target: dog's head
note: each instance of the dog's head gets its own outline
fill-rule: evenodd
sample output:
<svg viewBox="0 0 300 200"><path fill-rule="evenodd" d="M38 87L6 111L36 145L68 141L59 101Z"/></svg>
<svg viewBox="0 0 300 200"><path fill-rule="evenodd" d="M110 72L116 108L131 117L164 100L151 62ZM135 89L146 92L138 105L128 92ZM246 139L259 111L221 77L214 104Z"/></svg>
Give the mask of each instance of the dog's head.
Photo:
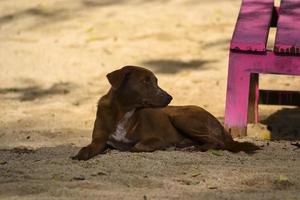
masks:
<svg viewBox="0 0 300 200"><path fill-rule="evenodd" d="M108 80L119 101L123 106L132 108L153 107L165 107L171 102L172 98L168 93L163 90L158 86L157 79L151 71L144 68L133 66L125 66L125 67L107 74Z"/></svg>

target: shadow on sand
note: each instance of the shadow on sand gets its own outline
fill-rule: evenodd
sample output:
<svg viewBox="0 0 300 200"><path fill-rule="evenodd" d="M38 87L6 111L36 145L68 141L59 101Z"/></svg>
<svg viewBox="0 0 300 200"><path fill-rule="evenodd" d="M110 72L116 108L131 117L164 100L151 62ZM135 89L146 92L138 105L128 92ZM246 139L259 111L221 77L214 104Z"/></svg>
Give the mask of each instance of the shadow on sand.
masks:
<svg viewBox="0 0 300 200"><path fill-rule="evenodd" d="M74 85L70 83L63 82L61 83L56 83L54 84L50 87L46 89L41 88L41 86L36 85L27 87L23 87L17 88L18 87L8 88L0 88L0 95L18 94L17 100L18 99L21 101L32 101L36 99L39 99L55 95L62 95L70 93L70 92L74 87ZM17 99L15 98L8 98L11 99Z"/></svg>
<svg viewBox="0 0 300 200"><path fill-rule="evenodd" d="M265 124L270 132L271 132L271 139L274 140L300 140L300 108L284 108L269 116L265 119L260 122L264 124Z"/></svg>
<svg viewBox="0 0 300 200"><path fill-rule="evenodd" d="M148 60L141 63L143 65L150 68L151 69L155 72L158 73L166 73L164 74L171 73L177 73L181 71L188 70L192 70L203 69L201 70L207 69L205 66L205 65L210 63L217 62L214 60L199 60L201 59L196 60L184 61L180 60L164 59L158 59L156 60Z"/></svg>

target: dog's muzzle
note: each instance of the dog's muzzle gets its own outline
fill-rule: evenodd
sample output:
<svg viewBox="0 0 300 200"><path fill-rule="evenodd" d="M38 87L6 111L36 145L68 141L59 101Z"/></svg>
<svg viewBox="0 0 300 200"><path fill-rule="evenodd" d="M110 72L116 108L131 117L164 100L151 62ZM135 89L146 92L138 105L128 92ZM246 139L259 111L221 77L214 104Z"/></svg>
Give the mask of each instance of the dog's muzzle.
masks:
<svg viewBox="0 0 300 200"><path fill-rule="evenodd" d="M157 93L157 98L160 100L157 100L161 103L161 107L162 105L163 107L168 105L172 100L173 99L171 95L170 95L166 92L163 90L159 88L158 92Z"/></svg>

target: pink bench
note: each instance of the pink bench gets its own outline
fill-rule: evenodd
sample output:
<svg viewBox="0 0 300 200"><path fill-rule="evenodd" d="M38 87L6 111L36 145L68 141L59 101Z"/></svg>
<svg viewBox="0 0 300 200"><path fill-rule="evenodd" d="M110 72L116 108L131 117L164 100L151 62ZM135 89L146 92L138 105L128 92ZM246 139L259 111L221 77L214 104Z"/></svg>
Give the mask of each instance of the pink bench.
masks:
<svg viewBox="0 0 300 200"><path fill-rule="evenodd" d="M281 0L281 4L280 8L274 7L274 0L243 0L233 36L231 41L229 59L228 77L226 101L225 116L225 128L235 137L247 136L247 122L256 123L258 120L258 104L291 105L300 105L300 93L292 91L281 91L259 90L259 73L270 74L295 75L300 75L300 0ZM277 26L275 43L273 51L266 49L269 31L271 26Z"/></svg>

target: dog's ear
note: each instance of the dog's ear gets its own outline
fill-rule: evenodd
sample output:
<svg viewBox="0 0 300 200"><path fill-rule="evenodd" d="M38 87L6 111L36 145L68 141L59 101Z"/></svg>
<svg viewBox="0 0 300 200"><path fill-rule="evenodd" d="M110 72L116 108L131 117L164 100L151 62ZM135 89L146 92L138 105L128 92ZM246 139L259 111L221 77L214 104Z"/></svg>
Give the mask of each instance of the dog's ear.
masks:
<svg viewBox="0 0 300 200"><path fill-rule="evenodd" d="M122 68L114 71L112 72L107 74L106 76L113 89L117 89L121 86L124 81L126 77L129 73L130 72L130 68L127 66L126 66Z"/></svg>

